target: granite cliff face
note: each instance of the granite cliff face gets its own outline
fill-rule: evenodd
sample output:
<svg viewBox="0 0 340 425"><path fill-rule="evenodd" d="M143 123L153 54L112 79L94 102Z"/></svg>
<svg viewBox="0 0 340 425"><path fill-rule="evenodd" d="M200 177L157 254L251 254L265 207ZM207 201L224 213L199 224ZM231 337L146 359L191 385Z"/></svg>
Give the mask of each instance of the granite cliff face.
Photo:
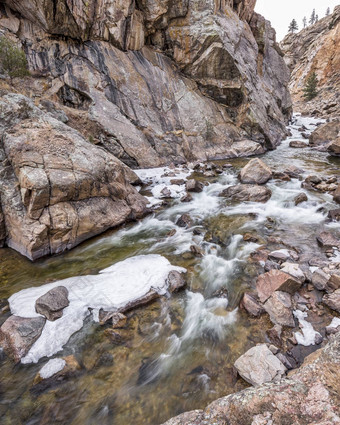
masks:
<svg viewBox="0 0 340 425"><path fill-rule="evenodd" d="M315 114L323 118L334 117L338 117L340 112L340 53L339 49L340 39L340 6L336 6L332 14L322 19L315 24L304 29L298 33L294 34L288 34L281 43L281 47L285 55L285 60L292 73L289 85L294 103L294 108L297 110L307 114ZM318 88L319 92L318 96L309 102L305 102L302 96L304 87L307 79L314 70L316 72L319 82Z"/></svg>
<svg viewBox="0 0 340 425"><path fill-rule="evenodd" d="M96 135L105 148L129 165L147 167L173 162L228 157L233 142L249 138L270 148L274 147L285 134L284 124L291 112L291 102L287 87L289 76L270 24L254 12L255 1L216 1L208 0L156 1L146 0L135 2L89 1L86 8L81 1L29 1L24 3L8 0L2 8L3 19L25 46L31 71L37 75L44 75L52 79L50 95L56 94L64 105L87 110L88 119L99 124L100 132ZM9 7L17 11L14 17Z"/></svg>
<svg viewBox="0 0 340 425"><path fill-rule="evenodd" d="M289 73L269 22L254 12L255 0L234 1L230 0L131 0L127 1L91 0L85 3L80 0L30 0L26 1L0 0L0 29L3 34L24 47L31 73L29 97L34 98L34 105L26 98L27 114L21 114L20 97L2 94L3 114L12 114L1 129L3 141L1 148L3 172L1 182L0 243L5 243L33 259L71 248L83 240L129 219L141 216L146 210L144 201L129 184L135 179L128 167L153 167L166 164L249 155L274 148L286 134L285 124L291 115L291 99L287 88ZM90 218L105 211L95 223ZM69 155L67 145L73 153Z"/></svg>

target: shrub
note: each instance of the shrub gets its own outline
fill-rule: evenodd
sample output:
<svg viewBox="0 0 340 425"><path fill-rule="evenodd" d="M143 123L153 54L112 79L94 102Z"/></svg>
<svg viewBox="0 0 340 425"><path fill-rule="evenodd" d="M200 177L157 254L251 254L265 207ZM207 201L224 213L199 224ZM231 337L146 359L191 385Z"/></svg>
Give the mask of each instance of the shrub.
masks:
<svg viewBox="0 0 340 425"><path fill-rule="evenodd" d="M26 57L24 52L19 48L11 41L2 36L0 39L0 66L2 70L10 79L12 84L12 79L16 77L23 77L29 74L28 69Z"/></svg>

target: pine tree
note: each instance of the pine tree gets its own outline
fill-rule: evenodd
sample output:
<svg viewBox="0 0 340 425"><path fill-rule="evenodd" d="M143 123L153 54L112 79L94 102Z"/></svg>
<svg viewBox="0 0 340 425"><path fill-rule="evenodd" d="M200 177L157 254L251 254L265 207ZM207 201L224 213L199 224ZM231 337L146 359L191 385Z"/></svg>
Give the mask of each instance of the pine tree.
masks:
<svg viewBox="0 0 340 425"><path fill-rule="evenodd" d="M316 14L315 19L315 23L318 22L319 19L318 14Z"/></svg>
<svg viewBox="0 0 340 425"><path fill-rule="evenodd" d="M330 7L328 7L326 11L326 16L329 16L330 14Z"/></svg>
<svg viewBox="0 0 340 425"><path fill-rule="evenodd" d="M307 20L306 15L303 19L303 27L306 28L307 24Z"/></svg>
<svg viewBox="0 0 340 425"><path fill-rule="evenodd" d="M318 93L317 89L318 81L315 71L313 71L311 75L308 78L306 82L305 86L303 90L304 94L303 95L306 99L307 101L311 100L316 97Z"/></svg>
<svg viewBox="0 0 340 425"><path fill-rule="evenodd" d="M27 66L27 62L26 57L24 52L19 48L11 41L2 36L0 39L0 68L10 79L12 84L12 79L16 77L23 77L29 74Z"/></svg>
<svg viewBox="0 0 340 425"><path fill-rule="evenodd" d="M295 19L293 19L290 24L288 29L289 31L289 32L293 33L298 30L298 25Z"/></svg>
<svg viewBox="0 0 340 425"><path fill-rule="evenodd" d="M310 18L309 22L312 26L315 22L315 19L316 15L315 10L314 8Z"/></svg>

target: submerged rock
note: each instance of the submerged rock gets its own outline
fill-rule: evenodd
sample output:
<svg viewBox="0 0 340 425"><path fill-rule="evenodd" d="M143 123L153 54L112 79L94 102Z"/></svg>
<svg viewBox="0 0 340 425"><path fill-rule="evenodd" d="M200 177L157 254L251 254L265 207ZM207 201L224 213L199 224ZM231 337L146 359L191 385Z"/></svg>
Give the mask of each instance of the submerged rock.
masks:
<svg viewBox="0 0 340 425"><path fill-rule="evenodd" d="M270 168L261 160L256 158L249 161L247 165L241 170L240 175L240 182L247 184L264 184L272 178L272 172Z"/></svg>
<svg viewBox="0 0 340 425"><path fill-rule="evenodd" d="M176 222L176 224L180 227L191 227L193 223L193 222L191 218L188 214L183 214Z"/></svg>
<svg viewBox="0 0 340 425"><path fill-rule="evenodd" d="M47 318L47 320L53 321L63 316L63 309L69 305L68 294L68 289L62 286L60 286L50 290L46 294L41 297L37 299L35 306L37 313L41 314Z"/></svg>
<svg viewBox="0 0 340 425"><path fill-rule="evenodd" d="M303 202L309 201L308 200L308 199L307 195L303 192L304 193L301 193L294 198L294 202L296 206Z"/></svg>
<svg viewBox="0 0 340 425"><path fill-rule="evenodd" d="M0 344L8 355L15 361L18 362L27 354L31 347L41 335L46 319L42 317L26 318L15 316L10 316L3 324L0 329Z"/></svg>
<svg viewBox="0 0 340 425"><path fill-rule="evenodd" d="M36 392L44 390L49 387L61 383L75 374L81 370L81 368L78 362L74 356L72 355L62 358L57 358L49 360L40 370L35 377L33 382L33 386L32 390Z"/></svg>
<svg viewBox="0 0 340 425"><path fill-rule="evenodd" d="M279 380L283 376L286 371L286 367L282 363L269 349L265 343L252 348L249 350L239 358L237 360L234 365L241 377L251 384L255 386L270 382Z"/></svg>
<svg viewBox="0 0 340 425"><path fill-rule="evenodd" d="M221 192L220 196L224 196L232 199L233 200L243 201L258 202L267 202L270 198L272 194L271 190L263 186L246 184L239 184L234 186L231 186Z"/></svg>

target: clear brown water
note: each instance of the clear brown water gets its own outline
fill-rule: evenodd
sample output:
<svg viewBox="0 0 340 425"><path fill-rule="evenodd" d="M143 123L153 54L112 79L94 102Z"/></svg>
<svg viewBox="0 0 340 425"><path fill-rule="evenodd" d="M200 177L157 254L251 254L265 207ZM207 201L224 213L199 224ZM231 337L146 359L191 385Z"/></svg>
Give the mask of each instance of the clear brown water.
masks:
<svg viewBox="0 0 340 425"><path fill-rule="evenodd" d="M267 318L251 319L236 309L243 291L252 284L259 270L247 258L258 247L245 242L240 235L250 231L266 241L269 236L279 237L298 248L304 257L316 253L321 256L315 240L316 233L325 227L326 212L317 210L322 206L327 210L334 207L330 196L314 192L308 194L310 201L303 207L295 208L292 200L301 189L298 181L287 182L273 181L267 185L273 190L273 198L266 204L232 204L217 195L226 185L234 183L239 169L248 159L229 161L235 166L217 179L206 179L210 185L189 204L181 204L176 201L139 223L132 223L121 229L110 231L62 255L31 262L10 249L0 249L0 296L3 305L8 297L22 289L73 276L91 274L134 255L153 253L163 254L172 264L186 267L188 271L188 290L128 313L128 325L122 331L122 344L113 343L106 329L88 320L82 330L74 335L57 357L73 354L82 368L76 376L38 393L31 388L34 377L48 359L43 359L36 365L14 365L5 355L0 355L0 424L64 424L157 425L184 411L203 407L216 398L242 389L247 385L236 377L232 367L236 358L256 343L266 341L265 331L271 327ZM290 149L285 141L277 150L266 154L263 159L273 168L284 169L289 165L301 167L308 173L339 176L339 160L329 158L326 154L307 149ZM188 211L194 219L196 226L207 229L224 241L222 245L205 242L192 235L192 230L180 231L172 238L165 237L179 215ZM195 258L187 252L192 240L201 245L205 251L204 258ZM228 306L215 294L224 287L228 294ZM0 324L9 316L6 311L0 317Z"/></svg>

